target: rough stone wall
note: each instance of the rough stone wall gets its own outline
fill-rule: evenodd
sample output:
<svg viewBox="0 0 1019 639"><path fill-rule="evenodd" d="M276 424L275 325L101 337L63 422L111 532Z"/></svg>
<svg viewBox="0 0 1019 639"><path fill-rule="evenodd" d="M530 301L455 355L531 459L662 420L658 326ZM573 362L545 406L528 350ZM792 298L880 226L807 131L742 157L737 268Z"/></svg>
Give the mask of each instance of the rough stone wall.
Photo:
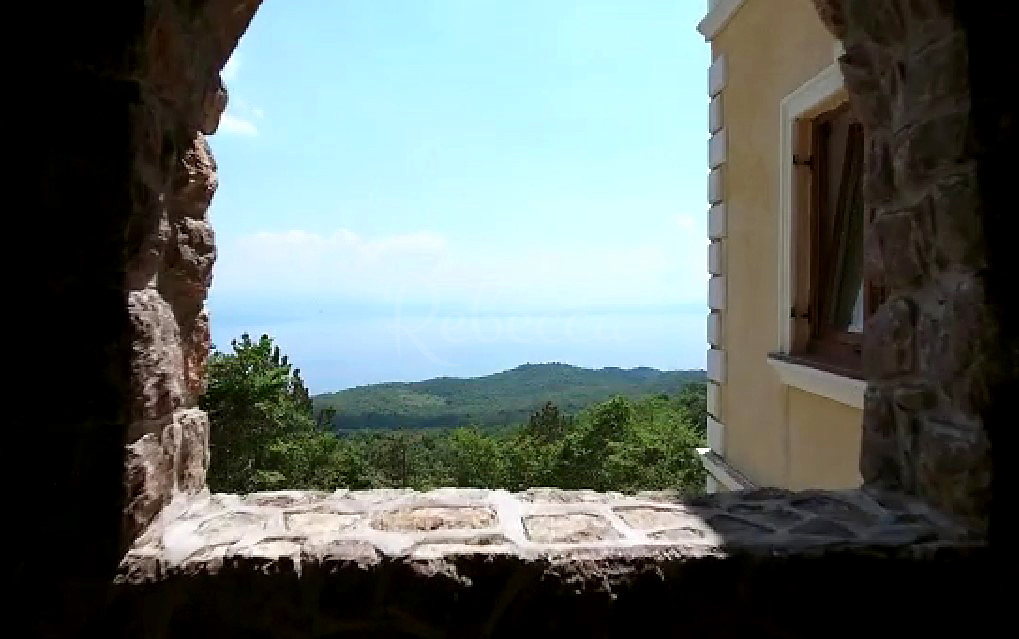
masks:
<svg viewBox="0 0 1019 639"><path fill-rule="evenodd" d="M208 319L202 309L216 250L205 211L216 186L215 165L203 135L214 132L227 97L218 75L261 0L114 0L98 8L89 2L19 7L10 20L28 32L16 58L25 72L12 81L22 95L8 121L8 148L18 148L16 189L30 198L17 232L7 238L34 251L18 271L27 291L16 299L23 318L14 341L23 384L10 397L25 416L15 422L14 457L30 466L21 477L43 498L29 499L24 549L73 545L75 561L27 551L17 553L15 574L54 593L52 617L87 617L130 542L176 491L196 491L203 487L207 455L208 422L196 406L209 342Z"/></svg>
<svg viewBox="0 0 1019 639"><path fill-rule="evenodd" d="M205 214L209 199L216 186L215 166L202 132L193 132L189 147L179 149L168 184L145 185L152 190L143 197L152 198L144 217L141 246L128 265L128 309L132 339L131 382L134 392L128 429L127 498L125 509L125 538L134 538L176 491L194 492L204 487L208 456L208 418L197 406L210 340L208 318L203 306L215 256L214 234Z"/></svg>
<svg viewBox="0 0 1019 639"><path fill-rule="evenodd" d="M868 131L865 195L867 205L866 268L868 275L886 287L888 296L865 327L864 365L868 379L860 467L867 486L913 493L980 528L988 526L992 478L991 446L994 430L1004 426L1016 381L1016 317L1010 316L1007 275L1016 269L1016 253L1006 238L1014 238L1015 219L1007 219L1003 185L1009 146L1014 154L1014 108L1002 100L1009 87L997 71L1015 63L1004 50L1007 3L978 3L941 0L815 0L819 14L834 34L842 39L847 53L840 59L852 105Z"/></svg>
<svg viewBox="0 0 1019 639"><path fill-rule="evenodd" d="M139 63L142 89L138 106L145 116L137 133L131 189L134 208L128 227L127 302L131 344L130 377L132 396L127 433L126 494L123 539L135 538L176 492L196 492L204 488L209 456L209 425L207 416L197 408L210 343L209 322L204 307L216 254L213 231L206 214L217 185L216 166L204 135L214 133L228 99L219 72L259 4L258 0L223 0L200 3L157 2L145 17Z"/></svg>

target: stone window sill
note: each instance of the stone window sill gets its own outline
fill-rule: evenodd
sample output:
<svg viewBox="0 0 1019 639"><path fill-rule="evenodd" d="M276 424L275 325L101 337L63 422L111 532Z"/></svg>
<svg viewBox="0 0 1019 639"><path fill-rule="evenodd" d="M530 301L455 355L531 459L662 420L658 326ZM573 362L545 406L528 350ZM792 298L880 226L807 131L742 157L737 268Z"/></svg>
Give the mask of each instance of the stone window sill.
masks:
<svg viewBox="0 0 1019 639"><path fill-rule="evenodd" d="M697 452L706 471L717 481L731 491L743 490L757 488L754 484L741 473L728 464L724 458L710 448L698 448Z"/></svg>
<svg viewBox="0 0 1019 639"><path fill-rule="evenodd" d="M811 365L805 361L778 354L770 354L767 360L778 374L783 384L859 409L863 409L866 381L828 371Z"/></svg>
<svg viewBox="0 0 1019 639"><path fill-rule="evenodd" d="M462 555L508 556L529 559L554 557L560 562L601 557L609 559L623 550L654 558L680 549L692 556L720 555L723 547L770 552L776 545L804 550L826 546L835 540L867 547L902 547L933 539L955 540L962 530L921 503L902 496L897 502L879 501L862 490L793 492L771 488L757 488L742 478L748 490L691 498L672 491L646 491L631 495L537 487L516 494L501 490L442 488L423 493L406 489L268 492L245 495L211 494L175 498L136 542L122 562L116 583L127 586L162 581L177 575L213 574L228 568L261 571L269 564L293 573L301 564L357 560L356 570L366 570L386 557L401 561L445 561L454 565ZM730 467L712 451L702 448L702 455L721 468Z"/></svg>
<svg viewBox="0 0 1019 639"><path fill-rule="evenodd" d="M951 573L934 585L926 561L941 558L936 574L944 575L946 551L979 552L979 542L968 542L962 531L919 502L875 496L859 491L796 492L762 489L688 498L669 492L623 494L536 488L521 493L473 489L439 489L425 493L403 490L256 493L248 496L207 494L171 502L124 558L113 587L108 637L154 638L205 636L521 637L550 635L548 628L568 628L573 636L740 636L809 636L821 627L773 604L777 578L784 598L820 611L832 601L830 584L844 586L867 578L885 586L889 592L867 591L882 601L913 592L925 604L935 599L918 589L925 584L944 594L947 584L988 582L977 575ZM727 617L741 622L736 627L719 629L717 618L704 625L704 610L732 600L760 601L764 623L743 624L748 610ZM914 579L904 583L902 556L915 563ZM773 631L776 622L792 618L797 631ZM868 561L866 570L844 573L859 561ZM911 617L909 628L894 632L905 637L917 629ZM847 634L865 636L863 628Z"/></svg>

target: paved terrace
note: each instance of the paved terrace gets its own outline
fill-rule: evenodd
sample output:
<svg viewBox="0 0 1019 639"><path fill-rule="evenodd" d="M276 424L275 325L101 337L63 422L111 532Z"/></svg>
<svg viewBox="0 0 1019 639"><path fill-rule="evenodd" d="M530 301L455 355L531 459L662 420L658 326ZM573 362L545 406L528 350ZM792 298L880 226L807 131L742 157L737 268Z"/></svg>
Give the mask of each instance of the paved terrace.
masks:
<svg viewBox="0 0 1019 639"><path fill-rule="evenodd" d="M168 506L125 557L119 579L120 618L128 619L125 635L147 637L242 632L243 636L501 636L548 631L603 637L664 624L675 632L710 630L712 635L755 631L761 636L817 636L808 619L830 609L834 600L857 593L856 578L868 581L867 591L894 590L901 601L927 592L946 579L969 579L980 544L918 502L875 498L860 491L794 493L771 489L687 499L668 493L617 494L539 488L517 493L470 489L280 492L239 495L206 494ZM775 598L792 596L820 603L786 620L803 629L776 627ZM851 626L859 621L849 615L840 622Z"/></svg>

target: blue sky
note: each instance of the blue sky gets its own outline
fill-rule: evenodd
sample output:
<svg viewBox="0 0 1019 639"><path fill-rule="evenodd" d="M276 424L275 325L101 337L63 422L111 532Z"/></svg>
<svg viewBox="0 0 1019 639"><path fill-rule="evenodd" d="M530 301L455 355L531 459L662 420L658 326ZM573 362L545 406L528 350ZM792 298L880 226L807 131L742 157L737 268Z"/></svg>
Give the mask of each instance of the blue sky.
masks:
<svg viewBox="0 0 1019 639"><path fill-rule="evenodd" d="M705 356L706 274L706 77L709 49L694 29L705 3L686 0L271 0L264 3L224 71L231 103L212 142L221 182L210 211L220 252L209 301L214 342L222 348L243 331L274 336L316 393L373 382L487 374L525 362L562 361L587 366L703 368Z"/></svg>

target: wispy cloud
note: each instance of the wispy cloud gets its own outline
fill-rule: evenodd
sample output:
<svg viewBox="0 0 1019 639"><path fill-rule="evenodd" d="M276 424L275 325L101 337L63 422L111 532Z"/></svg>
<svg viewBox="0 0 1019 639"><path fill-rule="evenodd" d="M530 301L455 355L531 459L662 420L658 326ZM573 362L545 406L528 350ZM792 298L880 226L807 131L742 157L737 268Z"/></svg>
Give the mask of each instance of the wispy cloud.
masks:
<svg viewBox="0 0 1019 639"><path fill-rule="evenodd" d="M246 137L255 137L260 133L256 120L264 119L264 111L260 108L249 105L240 97L232 93L225 112L221 117L219 131L228 134ZM222 72L223 81L232 89L237 80L241 65L240 56L236 51L228 60Z"/></svg>
<svg viewBox="0 0 1019 639"><path fill-rule="evenodd" d="M237 77L241 63L240 57L235 51L228 60L225 65L221 75L226 82L233 82Z"/></svg>
<svg viewBox="0 0 1019 639"><path fill-rule="evenodd" d="M227 133L250 137L258 136L258 129L254 122L234 114L229 109L221 116L219 131Z"/></svg>

